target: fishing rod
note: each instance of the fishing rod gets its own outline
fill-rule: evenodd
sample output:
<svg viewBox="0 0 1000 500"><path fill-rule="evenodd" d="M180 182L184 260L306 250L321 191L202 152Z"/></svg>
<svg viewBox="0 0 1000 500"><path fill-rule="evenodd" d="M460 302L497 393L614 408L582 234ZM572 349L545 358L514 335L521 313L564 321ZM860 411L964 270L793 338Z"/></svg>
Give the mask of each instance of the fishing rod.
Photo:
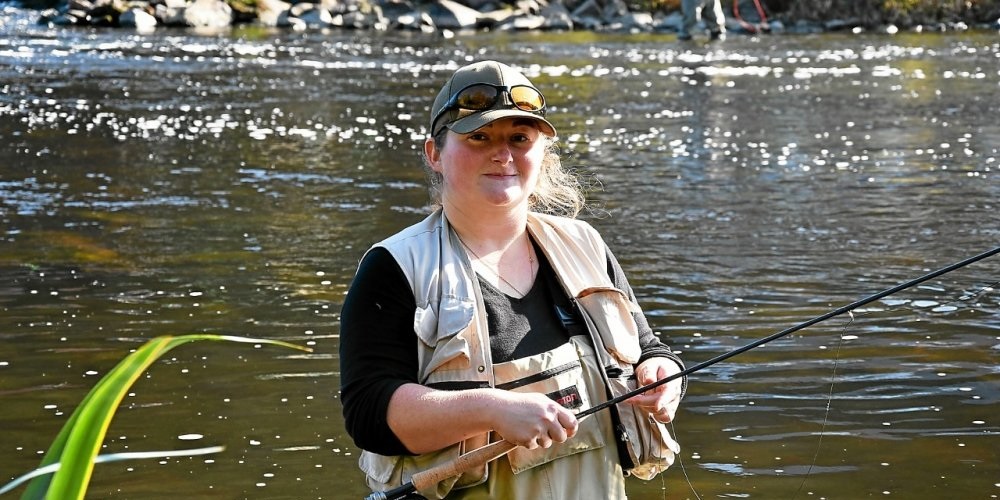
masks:
<svg viewBox="0 0 1000 500"><path fill-rule="evenodd" d="M705 369L718 363L818 323L853 310L875 301L1000 253L1000 246L871 295L789 328L783 330L712 358L657 381L640 387L576 414L578 420L677 379ZM401 500L421 489L429 488L441 481L458 475L470 469L484 465L506 454L518 446L504 440L499 440L460 456L454 460L418 473L414 474L409 482L391 490L371 493L364 500Z"/></svg>
<svg viewBox="0 0 1000 500"><path fill-rule="evenodd" d="M748 344L705 361L660 380L641 387L583 411L577 414L578 419L619 403L676 379L691 374L748 351L815 324L851 311L870 303L971 264L994 255L1000 253L1000 246L982 253L871 295L812 319L755 341Z"/></svg>

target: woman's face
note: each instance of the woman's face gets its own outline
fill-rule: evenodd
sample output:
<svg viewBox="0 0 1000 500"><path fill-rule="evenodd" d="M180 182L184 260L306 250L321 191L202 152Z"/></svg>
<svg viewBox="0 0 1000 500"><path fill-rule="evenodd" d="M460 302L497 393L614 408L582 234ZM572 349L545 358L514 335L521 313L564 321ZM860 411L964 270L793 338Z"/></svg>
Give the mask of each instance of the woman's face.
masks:
<svg viewBox="0 0 1000 500"><path fill-rule="evenodd" d="M438 149L431 139L425 143L426 152L432 169L443 175L442 202L446 208L451 207L473 214L470 210L508 209L520 206L526 209L529 195L534 191L544 155L547 141L533 120L525 118L505 118L493 122L469 134L459 134L449 131L442 148Z"/></svg>

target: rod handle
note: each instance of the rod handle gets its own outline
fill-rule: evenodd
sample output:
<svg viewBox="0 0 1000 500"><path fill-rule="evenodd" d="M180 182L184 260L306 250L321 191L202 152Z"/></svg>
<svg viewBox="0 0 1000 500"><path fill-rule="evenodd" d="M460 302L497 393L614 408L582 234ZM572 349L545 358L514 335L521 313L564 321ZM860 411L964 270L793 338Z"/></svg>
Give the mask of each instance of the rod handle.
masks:
<svg viewBox="0 0 1000 500"><path fill-rule="evenodd" d="M499 440L464 454L454 460L415 474L411 478L412 483L418 491L428 489L442 481L459 475L469 470L486 464L506 454L518 446L505 440Z"/></svg>

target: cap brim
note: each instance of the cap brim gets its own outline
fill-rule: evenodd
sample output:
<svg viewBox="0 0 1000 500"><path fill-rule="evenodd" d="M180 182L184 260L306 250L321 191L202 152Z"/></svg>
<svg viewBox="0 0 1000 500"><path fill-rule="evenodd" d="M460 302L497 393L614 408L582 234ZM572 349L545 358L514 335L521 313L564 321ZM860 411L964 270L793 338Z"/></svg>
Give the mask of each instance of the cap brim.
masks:
<svg viewBox="0 0 1000 500"><path fill-rule="evenodd" d="M521 117L531 119L538 122L539 128L545 135L552 137L556 137L556 130L552 124L539 115L516 109L497 109L478 112L446 124L446 127L454 132L462 134L468 134L485 126L492 122L503 118L516 117Z"/></svg>

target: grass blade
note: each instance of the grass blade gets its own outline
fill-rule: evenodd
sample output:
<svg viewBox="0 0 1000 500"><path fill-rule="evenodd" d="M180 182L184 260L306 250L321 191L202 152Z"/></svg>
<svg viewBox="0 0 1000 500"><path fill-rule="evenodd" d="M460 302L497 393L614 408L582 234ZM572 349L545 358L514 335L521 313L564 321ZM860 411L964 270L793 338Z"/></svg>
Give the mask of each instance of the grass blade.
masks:
<svg viewBox="0 0 1000 500"><path fill-rule="evenodd" d="M282 341L210 334L194 334L178 336L163 336L152 339L124 359L98 382L73 413L53 442L38 468L43 468L57 463L62 464L54 475L46 475L33 479L21 496L21 500L42 500L46 499L71 500L83 500L93 471L94 462L112 419L121 401L131 386L145 370L165 353L176 347L190 342L207 340L276 345L306 351L310 349Z"/></svg>
<svg viewBox="0 0 1000 500"><path fill-rule="evenodd" d="M124 452L111 454L99 455L94 460L95 464L127 460L176 457L187 457L223 452L224 446L212 446L203 448L180 450L141 452ZM0 488L0 495L7 493L18 487L19 485L36 477L54 473L62 466L60 462L35 469L17 478Z"/></svg>

